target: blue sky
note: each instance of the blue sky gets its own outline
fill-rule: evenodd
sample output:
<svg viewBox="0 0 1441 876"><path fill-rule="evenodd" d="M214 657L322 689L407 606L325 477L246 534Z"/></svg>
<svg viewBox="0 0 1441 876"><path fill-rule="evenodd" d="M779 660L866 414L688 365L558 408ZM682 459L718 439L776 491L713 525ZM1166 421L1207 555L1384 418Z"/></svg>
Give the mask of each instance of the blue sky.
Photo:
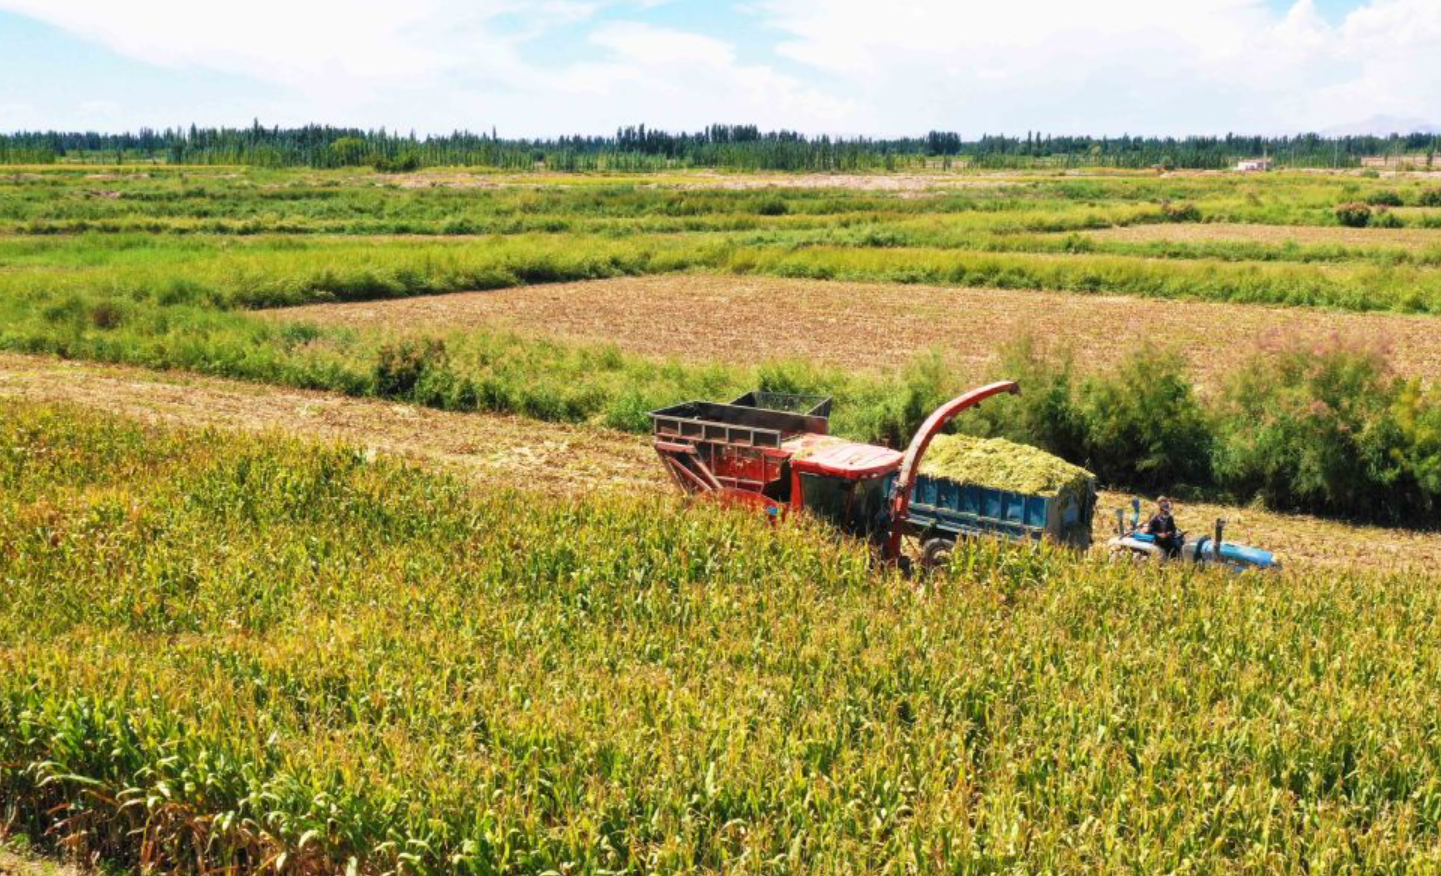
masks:
<svg viewBox="0 0 1441 876"><path fill-rule="evenodd" d="M1002 4L972 0L750 0L404 0L254 0L240 5L166 0L0 0L0 130L45 128L115 130L176 125L322 122L434 132L466 127L523 136L606 131L627 123L691 129L719 120L842 134L900 134L940 128L963 132L1146 133L1292 132L1343 127L1441 125L1441 0L1012 0Z"/></svg>

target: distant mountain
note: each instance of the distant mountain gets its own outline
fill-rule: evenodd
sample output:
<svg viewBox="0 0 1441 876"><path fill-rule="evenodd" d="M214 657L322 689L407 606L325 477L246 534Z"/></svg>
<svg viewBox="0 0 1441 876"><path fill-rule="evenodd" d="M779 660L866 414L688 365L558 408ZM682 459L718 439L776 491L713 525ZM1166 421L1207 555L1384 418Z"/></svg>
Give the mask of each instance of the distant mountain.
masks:
<svg viewBox="0 0 1441 876"><path fill-rule="evenodd" d="M1383 136L1395 133L1400 134L1410 134L1417 133L1435 135L1441 135L1441 126L1422 119L1379 115L1363 121L1329 128L1320 132L1323 136L1336 137L1375 135Z"/></svg>

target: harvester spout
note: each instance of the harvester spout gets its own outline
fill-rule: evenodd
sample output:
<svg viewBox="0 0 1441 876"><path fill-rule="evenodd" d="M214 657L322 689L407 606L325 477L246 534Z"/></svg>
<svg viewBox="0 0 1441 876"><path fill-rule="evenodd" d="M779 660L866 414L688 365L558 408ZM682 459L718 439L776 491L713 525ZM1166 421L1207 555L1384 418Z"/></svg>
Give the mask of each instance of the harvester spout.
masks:
<svg viewBox="0 0 1441 876"><path fill-rule="evenodd" d="M1013 381L1002 381L972 390L946 403L932 413L917 431L903 457L892 496L891 521L884 552L886 560L896 560L900 555L902 535L920 462L935 435L957 415L991 397L1003 393L1019 393L1019 385Z"/></svg>

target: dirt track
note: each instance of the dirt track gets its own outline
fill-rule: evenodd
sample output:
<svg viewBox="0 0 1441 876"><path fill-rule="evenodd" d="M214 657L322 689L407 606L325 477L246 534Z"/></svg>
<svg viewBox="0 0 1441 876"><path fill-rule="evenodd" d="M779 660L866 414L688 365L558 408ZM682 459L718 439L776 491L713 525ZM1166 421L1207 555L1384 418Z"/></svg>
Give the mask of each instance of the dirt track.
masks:
<svg viewBox="0 0 1441 876"><path fill-rule="evenodd" d="M448 413L371 400L133 368L0 354L0 396L44 403L70 403L162 424L278 432L345 442L439 466L490 485L537 488L561 494L591 493L601 489L654 490L670 488L645 438L597 428L543 423L498 415ZM1177 510L1182 525L1201 532L1218 516L1228 517L1235 540L1278 549L1288 562L1379 569L1441 567L1441 535L1346 524L1255 509L1183 504ZM1098 540L1106 538L1114 509L1126 503L1124 494L1104 493L1096 520Z"/></svg>
<svg viewBox="0 0 1441 876"><path fill-rule="evenodd" d="M1357 247L1414 249L1418 250L1441 247L1441 229L1405 228L1394 229L1291 226L1227 223L1176 223L1172 224L1148 224L1112 228L1087 233L1092 238L1121 242L1174 242L1178 243L1245 242L1273 245L1281 245L1292 242L1301 245L1334 245Z"/></svg>
<svg viewBox="0 0 1441 876"><path fill-rule="evenodd" d="M839 173L725 173L713 171L690 171L664 174L660 180L643 182L648 187L699 190L813 189L863 191L915 194L954 189L989 188L1023 185L1030 181L1013 174L936 172L843 174ZM574 180L574 176L563 173L510 173L500 174L430 170L390 176L380 184L406 189L431 188L487 189L536 186ZM634 180L622 174L613 179L629 183Z"/></svg>
<svg viewBox="0 0 1441 876"><path fill-rule="evenodd" d="M1238 361L1270 336L1289 333L1315 340L1335 334L1371 339L1391 350L1395 366L1405 374L1432 377L1441 372L1441 321L1434 317L1330 312L1321 310L1175 301L1158 302L1118 296L701 275L672 275L532 286L489 292L470 292L370 302L308 306L270 312L271 318L434 332L494 326L588 342L611 342L641 355L744 364L793 357L854 369L892 370L926 349L940 350L964 378L984 378L999 345L1023 333L1072 345L1083 368L1111 365L1136 348L1151 345L1177 348L1188 358L1203 384L1234 369Z"/></svg>

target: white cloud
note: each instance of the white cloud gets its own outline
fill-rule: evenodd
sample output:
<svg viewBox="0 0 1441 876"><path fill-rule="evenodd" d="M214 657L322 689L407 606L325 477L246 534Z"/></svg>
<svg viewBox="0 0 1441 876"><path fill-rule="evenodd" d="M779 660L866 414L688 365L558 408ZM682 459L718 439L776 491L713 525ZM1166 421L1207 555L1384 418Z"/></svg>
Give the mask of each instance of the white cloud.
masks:
<svg viewBox="0 0 1441 876"><path fill-rule="evenodd" d="M897 0L881 8L872 0L753 0L736 12L779 36L773 55L763 46L738 47L734 35L646 23L650 10L667 0L253 0L240 6L161 0L0 0L0 8L34 17L141 61L174 69L219 71L263 83L252 103L223 108L240 124L253 116L283 124L316 120L441 131L464 126L521 134L606 131L628 123L694 128L717 120L847 133L916 133L930 129L1112 133L1272 132L1327 127L1381 114L1441 120L1441 0L1368 0L1342 20L1328 21L1306 0L1279 15L1263 0L1005 0ZM144 115L144 95L125 95L125 125L156 123Z"/></svg>
<svg viewBox="0 0 1441 876"><path fill-rule="evenodd" d="M103 43L124 54L167 67L193 65L242 73L287 84L297 84L307 76L339 71L354 74L380 75L435 64L434 56L394 36L425 18L427 0L405 3L389 3L359 0L340 9L335 4L257 0L242 4L185 3L150 0L122 3L105 0L7 0L1 5Z"/></svg>
<svg viewBox="0 0 1441 876"><path fill-rule="evenodd" d="M84 116L107 121L113 121L121 118L124 109L119 102L110 100L87 100L79 103L78 110Z"/></svg>
<svg viewBox="0 0 1441 876"><path fill-rule="evenodd" d="M657 27L644 23L625 22L606 26L597 30L590 38L592 43L609 48L620 57L650 67L701 66L724 67L734 63L735 51L730 45L714 37Z"/></svg>
<svg viewBox="0 0 1441 876"><path fill-rule="evenodd" d="M344 2L253 0L238 5L170 0L0 0L0 8L25 14L100 43L121 54L149 63L177 69L199 68L246 76L293 92L300 102L344 110L363 105L376 94L438 84L445 71L457 66L505 68L513 53L512 45L491 35L487 23L514 8L497 0L465 3L448 0L348 0ZM564 12L572 4L545 4Z"/></svg>
<svg viewBox="0 0 1441 876"><path fill-rule="evenodd" d="M871 130L912 131L933 126L969 130L1174 133L1291 130L1322 127L1387 111L1441 119L1441 4L1434 0L1370 0L1336 26L1326 23L1309 0L1299 0L1286 15L1277 15L1261 0L1189 0L1161 3L1150 0L1010 0L1005 3L910 0L882 13L871 0L761 0L759 10L788 35L779 50L783 55L826 72L838 87L855 91L867 113L858 126Z"/></svg>
<svg viewBox="0 0 1441 876"><path fill-rule="evenodd" d="M600 58L536 64L527 57L558 28L585 23L603 9L638 16L660 4L653 0L407 0L308 0L301 2L262 0L225 8L173 0L0 0L0 8L32 16L145 62L174 68L215 70L259 80L278 88L283 97L260 106L235 107L236 123L257 115L268 122L296 123L314 120L439 131L496 124L511 134L609 131L621 123L695 127L717 121L752 121L767 125L816 128L834 126L852 107L761 64L742 64L731 45L716 37L637 22L612 22L594 27L586 43Z"/></svg>
<svg viewBox="0 0 1441 876"><path fill-rule="evenodd" d="M608 50L605 62L576 64L546 75L541 88L599 100L592 115L601 131L620 123L643 122L693 130L714 122L739 120L776 128L799 125L826 127L840 123L855 109L847 100L834 98L764 65L750 65L739 62L733 45L709 36L631 22L603 26L590 35L591 44ZM624 104L605 100L625 94Z"/></svg>

